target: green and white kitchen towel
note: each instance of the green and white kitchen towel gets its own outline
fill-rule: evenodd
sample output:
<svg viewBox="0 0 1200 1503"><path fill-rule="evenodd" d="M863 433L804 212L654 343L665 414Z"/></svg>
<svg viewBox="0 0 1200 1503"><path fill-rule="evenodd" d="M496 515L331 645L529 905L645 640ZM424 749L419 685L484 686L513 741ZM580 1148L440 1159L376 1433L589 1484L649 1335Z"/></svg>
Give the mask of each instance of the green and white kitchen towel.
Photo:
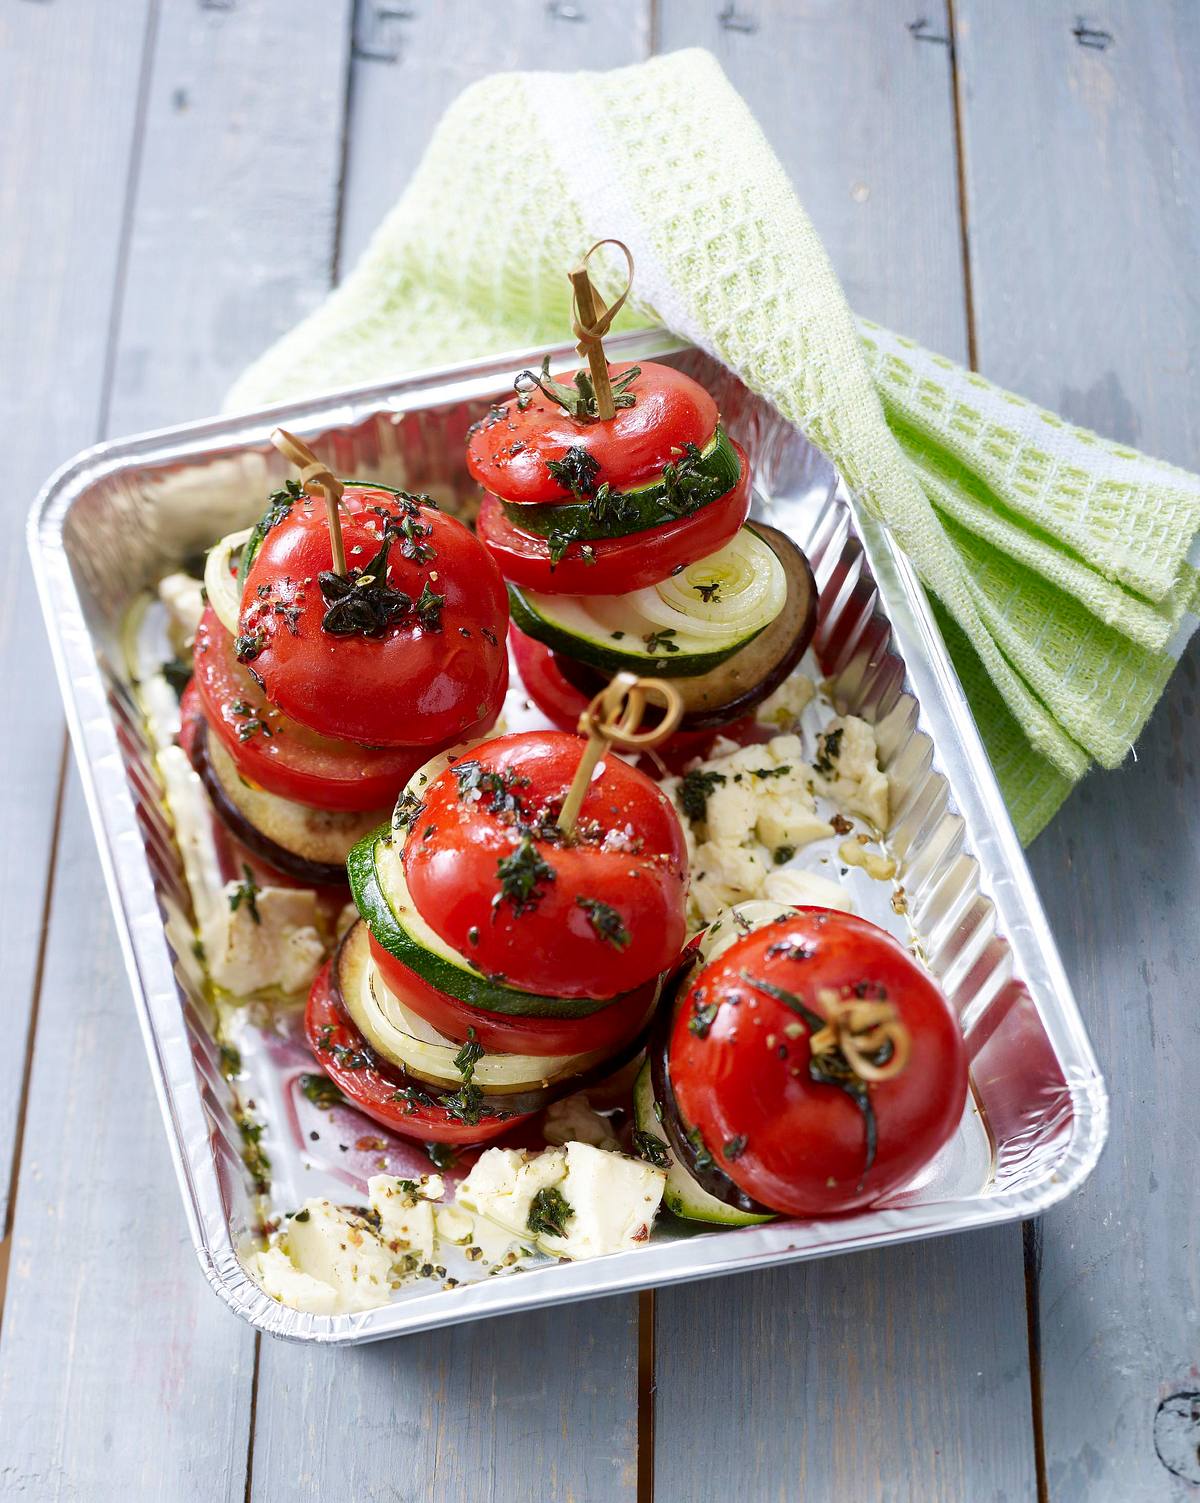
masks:
<svg viewBox="0 0 1200 1503"><path fill-rule="evenodd" d="M570 289L564 272L594 240L613 236L629 244L638 266L634 292L617 328L661 323L722 361L808 435L834 462L860 501L887 524L939 604L939 617L1021 837L1031 840L1093 761L1113 768L1129 753L1195 623L1199 576L1188 556L1200 524L1200 478L1088 433L883 329L854 319L816 233L753 117L709 54L692 49L609 73L496 75L469 88L446 113L412 181L354 270L324 305L262 357L237 383L227 404L238 409L563 338L570 325ZM610 298L618 280L615 261L596 280Z"/></svg>

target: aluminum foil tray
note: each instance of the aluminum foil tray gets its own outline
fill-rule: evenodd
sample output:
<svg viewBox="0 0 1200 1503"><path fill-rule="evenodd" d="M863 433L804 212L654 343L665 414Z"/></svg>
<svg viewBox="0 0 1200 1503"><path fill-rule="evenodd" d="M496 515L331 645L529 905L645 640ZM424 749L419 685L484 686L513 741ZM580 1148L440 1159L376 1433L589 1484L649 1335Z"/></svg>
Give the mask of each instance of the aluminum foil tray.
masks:
<svg viewBox="0 0 1200 1503"><path fill-rule="evenodd" d="M449 1289L426 1280L402 1289L393 1304L357 1315L319 1316L294 1311L267 1297L242 1269L237 1252L250 1246L261 1217L242 1157L233 1091L221 1074L202 977L190 952L189 899L121 643L127 613L161 576L229 530L249 524L286 471L267 438L277 421L304 436L343 475L389 481L453 502L471 496L463 455L466 429L542 349L240 417L216 419L90 448L54 474L32 508L29 541L72 736L195 1249L206 1277L229 1307L263 1332L321 1343L356 1343L523 1309L778 1264L1029 1217L1071 1193L1094 1166L1107 1133L1106 1092L1017 840L930 609L910 566L878 524L862 512L827 460L773 410L702 354L656 332L613 340L614 359L658 358L685 366L715 393L728 430L751 453L764 514L808 551L822 593L815 652L838 708L874 722L894 810L889 842L908 904L903 923L962 1020L974 1093L960 1132L918 1182L878 1209L822 1222L781 1222L733 1231L694 1231L665 1216L647 1247L588 1262L542 1266ZM293 1083L307 1062L294 1044L267 1035L247 1057L251 1094L266 1121L277 1209L294 1208L307 1193L361 1202L363 1180L380 1162L355 1151L319 1160ZM393 1173L414 1149L388 1145Z"/></svg>

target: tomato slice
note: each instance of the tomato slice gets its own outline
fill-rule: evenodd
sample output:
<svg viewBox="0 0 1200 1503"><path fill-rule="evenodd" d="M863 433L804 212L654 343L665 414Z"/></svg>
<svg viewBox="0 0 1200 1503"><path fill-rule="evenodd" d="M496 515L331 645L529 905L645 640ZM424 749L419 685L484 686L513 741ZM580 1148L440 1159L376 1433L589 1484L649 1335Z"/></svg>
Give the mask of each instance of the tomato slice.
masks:
<svg viewBox="0 0 1200 1503"><path fill-rule="evenodd" d="M448 1038L466 1042L469 1028L487 1051L553 1055L615 1050L632 1037L642 1025L659 989L657 976L586 1018L564 1019L513 1016L485 1011L435 988L384 949L372 936L370 942L372 957L387 986L401 1002Z"/></svg>
<svg viewBox="0 0 1200 1503"><path fill-rule="evenodd" d="M734 443L741 465L740 479L728 492L689 516L621 537L597 541L587 545L572 543L557 565L552 565L547 540L516 526L506 515L499 499L491 493L484 497L477 522L477 530L505 577L520 587L547 593L578 594L624 594L668 578L674 569L716 552L732 539L748 517L751 501L751 472L746 454ZM592 549L592 563L585 562L584 545Z"/></svg>
<svg viewBox="0 0 1200 1503"><path fill-rule="evenodd" d="M583 449L598 464L597 480L621 489L651 483L687 443L703 449L716 431L719 413L711 394L683 371L646 361L628 390L636 397L633 406L618 408L612 420L577 420L535 387L522 410L515 399L496 408L470 431L467 450L468 471L486 490L514 503L560 503L572 493L555 479L545 462L560 460L569 449ZM629 362L609 366L613 380L632 367ZM564 385L572 385L575 372L565 372L553 378Z"/></svg>
<svg viewBox="0 0 1200 1503"><path fill-rule="evenodd" d="M674 1019L669 1044L669 1077L685 1131L695 1130L718 1167L749 1196L776 1210L807 1218L868 1206L911 1180L952 1135L963 1115L967 1089L966 1053L957 1019L931 978L894 936L862 919L822 909L801 909L738 940L695 977ZM908 1033L908 1054L897 1074L869 1081L852 1071L841 1056L825 1055L824 1079L810 1074L812 1037L825 1032L835 1009L849 1017L857 1005L883 1005ZM873 1117L876 1142L870 1154L868 1107ZM878 1054L868 1054L868 1063L887 1064Z"/></svg>
<svg viewBox="0 0 1200 1503"><path fill-rule="evenodd" d="M510 640L514 661L522 684L530 699L553 724L562 730L577 731L580 716L590 701L589 696L566 678L552 649L510 626ZM757 732L752 714L715 729L676 732L654 748L654 755L673 771L682 769L684 764L694 757L706 757L718 735L741 742L754 740ZM649 763L645 770L653 769L653 760L644 756L638 765Z"/></svg>
<svg viewBox="0 0 1200 1503"><path fill-rule="evenodd" d="M335 619L319 580L333 565L326 506L306 496L294 501L288 514L267 531L247 573L239 618L241 661L249 663L271 702L285 714L323 735L378 746L443 746L472 735L496 718L507 686L507 594L495 563L464 523L414 500L364 486L347 486L340 503L347 568L359 571L359 583L335 605L348 608L357 600L360 615L343 614L337 631L325 629ZM367 622L372 634L363 634L361 614L371 602L400 614ZM379 562L387 528L386 562Z"/></svg>
<svg viewBox="0 0 1200 1503"><path fill-rule="evenodd" d="M395 799L406 782L431 754L428 748L370 748L320 735L282 714L267 701L265 694L234 654L233 640L209 606L202 617L195 639L193 685L210 727L219 736L232 757L240 775L268 791L313 807L337 811L361 811L384 807Z"/></svg>
<svg viewBox="0 0 1200 1503"><path fill-rule="evenodd" d="M456 1144L481 1143L497 1137L537 1114L487 1116L474 1125L462 1121L431 1097L427 1103L420 1095L430 1096L421 1082L409 1079L402 1071L378 1059L348 1015L333 983L333 959L325 964L313 982L305 1013L305 1035L320 1065L353 1105L377 1122L397 1134L420 1141ZM414 1095L408 1098L400 1093L412 1088Z"/></svg>
<svg viewBox="0 0 1200 1503"><path fill-rule="evenodd" d="M563 840L552 825L575 775L585 744L583 738L550 731L513 734L482 744L422 790L422 812L412 823L402 857L411 900L429 927L485 975L501 975L508 987L565 998L613 998L653 978L673 964L684 942L687 856L679 818L658 784L614 755L602 760L585 794L574 835Z"/></svg>

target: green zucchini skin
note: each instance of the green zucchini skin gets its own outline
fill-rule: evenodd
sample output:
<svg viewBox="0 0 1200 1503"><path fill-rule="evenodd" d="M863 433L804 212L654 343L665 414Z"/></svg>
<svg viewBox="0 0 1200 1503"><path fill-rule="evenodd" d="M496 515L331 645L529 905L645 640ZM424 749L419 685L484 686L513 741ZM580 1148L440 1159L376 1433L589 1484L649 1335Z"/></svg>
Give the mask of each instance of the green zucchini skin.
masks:
<svg viewBox="0 0 1200 1503"><path fill-rule="evenodd" d="M575 541L599 541L633 534L675 521L687 513L669 501L666 485L660 480L632 490L621 492L617 508L622 513L599 520L592 506L587 501L552 504L502 502L504 513L513 524L527 532L546 538L556 535ZM726 494L740 479L740 461L727 435L718 427L711 447L703 455L696 473L712 480L712 495L692 515Z"/></svg>
<svg viewBox="0 0 1200 1503"><path fill-rule="evenodd" d="M518 587L507 583L512 622L523 632L554 650L596 669L609 673L627 670L639 673L651 672L662 677L691 677L710 672L752 642L765 628L730 640L727 645L715 651L702 653L679 651L668 655L653 656L646 652L622 651L619 645L580 635L556 624L553 619L537 610Z"/></svg>
<svg viewBox="0 0 1200 1503"><path fill-rule="evenodd" d="M751 1213L720 1201L703 1189L691 1175L667 1142L667 1151L670 1158L663 1200L673 1214L687 1220L728 1227L757 1225L774 1219L771 1215ZM634 1090L634 1115L637 1129L665 1141L663 1124L656 1109L650 1063L647 1059L638 1075Z"/></svg>
<svg viewBox="0 0 1200 1503"><path fill-rule="evenodd" d="M355 904L376 942L407 967L437 989L483 1011L514 1017L571 1019L589 1016L612 1004L615 999L564 998L528 993L493 982L482 974L434 952L416 939L388 902L377 871L377 852L382 843L392 838L386 824L351 848L346 870Z"/></svg>

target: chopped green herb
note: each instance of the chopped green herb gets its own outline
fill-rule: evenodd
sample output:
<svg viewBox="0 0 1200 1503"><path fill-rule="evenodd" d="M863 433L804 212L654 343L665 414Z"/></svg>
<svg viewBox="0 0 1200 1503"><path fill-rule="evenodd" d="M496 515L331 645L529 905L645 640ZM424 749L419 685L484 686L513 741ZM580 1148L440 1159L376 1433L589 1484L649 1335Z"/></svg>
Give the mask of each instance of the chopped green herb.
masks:
<svg viewBox="0 0 1200 1503"><path fill-rule="evenodd" d="M497 908L505 899L512 904L514 916L518 917L537 906L544 892L543 884L555 880L556 872L540 854L528 833L522 837L519 845L507 856L497 862L497 872L502 889L493 897L493 908Z"/></svg>
<svg viewBox="0 0 1200 1503"><path fill-rule="evenodd" d="M705 771L699 767L686 773L681 782L679 790L680 803L685 814L693 821L703 821L706 816L708 799L717 787L724 785L727 781L726 776L718 771Z"/></svg>
<svg viewBox="0 0 1200 1503"><path fill-rule="evenodd" d="M246 633L236 636L234 643L235 655L239 662L247 663L256 659L261 653L265 645L264 639L261 633Z"/></svg>
<svg viewBox="0 0 1200 1503"><path fill-rule="evenodd" d="M599 900L577 895L575 904L585 910L592 929L598 937L619 951L625 950L631 942L631 936L620 915L613 907Z"/></svg>
<svg viewBox="0 0 1200 1503"><path fill-rule="evenodd" d="M722 481L702 469L703 457L700 449L692 442L673 452L680 454L680 459L666 465L662 473L664 492L664 506L678 516L689 515L717 497L721 492Z"/></svg>
<svg viewBox="0 0 1200 1503"><path fill-rule="evenodd" d="M796 852L796 847L786 844L775 848L773 852L773 863L778 866L784 865L793 858Z"/></svg>
<svg viewBox="0 0 1200 1503"><path fill-rule="evenodd" d="M574 1215L574 1210L556 1187L540 1189L533 1198L526 1223L527 1229L536 1234L564 1237L566 1224Z"/></svg>
<svg viewBox="0 0 1200 1503"><path fill-rule="evenodd" d="M176 658L163 664L161 672L163 676L174 692L177 699L181 697L191 679L193 671L193 663L189 660Z"/></svg>
<svg viewBox="0 0 1200 1503"><path fill-rule="evenodd" d="M302 1209L292 1214L290 1219L301 1224L307 1222L310 1218L311 1213L306 1209Z"/></svg>
<svg viewBox="0 0 1200 1503"><path fill-rule="evenodd" d="M389 551L399 531L394 523L384 522L379 550L364 566L352 568L344 575L327 569L318 574L317 581L327 608L322 619L322 630L334 636L356 636L378 638L405 619L413 608L413 601L407 593L391 586L388 581Z"/></svg>
<svg viewBox="0 0 1200 1503"><path fill-rule="evenodd" d="M687 1025L689 1031L695 1036L702 1039L707 1037L717 1016L720 1004L716 1002L705 1003L699 995L693 1000L693 1011Z"/></svg>
<svg viewBox="0 0 1200 1503"><path fill-rule="evenodd" d="M786 764L773 768L751 769L751 776L762 781L783 777L791 772L791 766Z"/></svg>
<svg viewBox="0 0 1200 1503"><path fill-rule="evenodd" d="M247 863L243 863L244 881L236 886L234 890L229 896L229 905L231 912L237 912L243 905L247 908L254 923L260 926L262 921L257 905L257 898L261 890L254 878L252 870Z"/></svg>
<svg viewBox="0 0 1200 1503"><path fill-rule="evenodd" d="M657 1167L666 1168L670 1167L670 1156L668 1144L662 1139L651 1133L636 1128L633 1133L633 1145L639 1157Z"/></svg>
<svg viewBox="0 0 1200 1503"><path fill-rule="evenodd" d="M818 737L819 747L818 754L813 763L814 770L825 776L835 775L836 769L834 765L840 755L844 728L838 727Z"/></svg>
<svg viewBox="0 0 1200 1503"><path fill-rule="evenodd" d="M649 653L663 653L668 654L677 653L681 650L677 643L673 640L677 634L674 627L650 632L642 638Z"/></svg>
<svg viewBox="0 0 1200 1503"><path fill-rule="evenodd" d="M407 1086L399 1089L393 1093L390 1099L395 1102L406 1102L406 1114L411 1115L415 1113L418 1107L432 1107L434 1103L432 1096L421 1088L413 1086Z"/></svg>
<svg viewBox="0 0 1200 1503"><path fill-rule="evenodd" d="M468 1081L464 1082L457 1092L442 1096L439 1104L459 1120L468 1125L476 1125L483 1115L492 1115L483 1109L484 1098L481 1089Z"/></svg>
<svg viewBox="0 0 1200 1503"><path fill-rule="evenodd" d="M453 1062L465 1082L469 1083L473 1078L475 1066L486 1052L483 1046L477 1041L474 1028L468 1027L468 1040L463 1043Z"/></svg>
<svg viewBox="0 0 1200 1503"><path fill-rule="evenodd" d="M703 1141L698 1128L694 1127L687 1131L687 1139L693 1151L695 1167L702 1172L711 1169L715 1166L715 1160Z"/></svg>
<svg viewBox="0 0 1200 1503"><path fill-rule="evenodd" d="M392 828L397 833L410 831L424 811L425 805L411 789L405 789L397 801L392 816Z"/></svg>
<svg viewBox="0 0 1200 1503"><path fill-rule="evenodd" d="M426 1150L427 1154L434 1166L440 1170L448 1170L456 1163L457 1154L453 1145L440 1143L426 1143Z"/></svg>
<svg viewBox="0 0 1200 1503"><path fill-rule="evenodd" d="M416 608L422 627L430 632L438 632L442 630L441 613L445 603L445 596L437 593L432 589L428 580L425 580L421 595L416 602Z"/></svg>
<svg viewBox="0 0 1200 1503"><path fill-rule="evenodd" d="M343 1093L328 1076L318 1073L304 1073L299 1078L300 1089L307 1100L325 1111L344 1102Z"/></svg>
<svg viewBox="0 0 1200 1503"><path fill-rule="evenodd" d="M552 477L565 489L571 491L578 501L596 491L596 481L600 471L600 464L589 451L580 446L571 446L559 460L546 460L546 467Z"/></svg>
<svg viewBox="0 0 1200 1503"><path fill-rule="evenodd" d="M725 1158L731 1161L737 1159L744 1152L748 1141L746 1135L736 1135L725 1141L722 1151Z"/></svg>
<svg viewBox="0 0 1200 1503"><path fill-rule="evenodd" d="M221 1043L218 1048L219 1066L222 1076L227 1079L233 1079L242 1073L242 1062L240 1054L237 1048L229 1044Z"/></svg>

